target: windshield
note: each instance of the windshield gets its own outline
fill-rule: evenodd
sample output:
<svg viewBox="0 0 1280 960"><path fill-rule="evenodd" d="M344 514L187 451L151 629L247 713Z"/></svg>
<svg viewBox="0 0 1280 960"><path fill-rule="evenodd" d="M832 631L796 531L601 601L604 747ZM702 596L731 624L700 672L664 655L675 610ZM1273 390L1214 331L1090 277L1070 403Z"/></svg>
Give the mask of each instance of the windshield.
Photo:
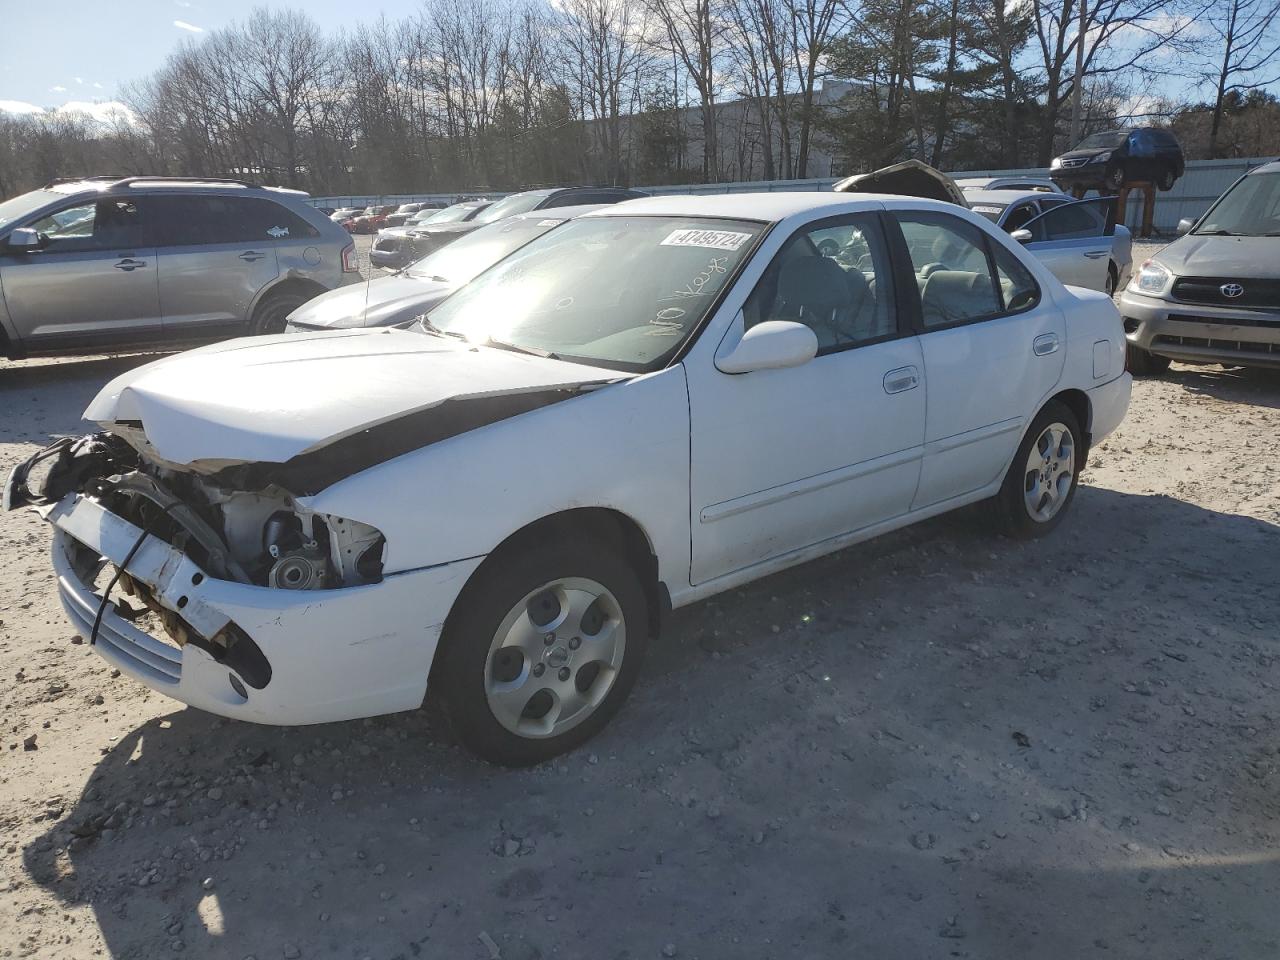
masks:
<svg viewBox="0 0 1280 960"><path fill-rule="evenodd" d="M455 284L465 283L515 250L563 222L563 218L514 217L479 229L444 247L411 265L407 271L408 275L418 279L432 279Z"/></svg>
<svg viewBox="0 0 1280 960"><path fill-rule="evenodd" d="M421 328L482 343L622 370L656 369L687 341L752 249L765 226L755 222L704 218L589 216L571 221L533 241L469 283L431 312Z"/></svg>
<svg viewBox="0 0 1280 960"><path fill-rule="evenodd" d="M532 211L549 194L541 193L521 193L511 195L494 203L475 218L475 223L489 223L511 216Z"/></svg>
<svg viewBox="0 0 1280 960"><path fill-rule="evenodd" d="M1079 143L1075 149L1079 150L1096 149L1113 149L1121 146L1127 137L1127 131L1119 130L1094 133Z"/></svg>
<svg viewBox="0 0 1280 960"><path fill-rule="evenodd" d="M1280 236L1280 172L1245 176L1222 196L1193 232L1199 235Z"/></svg>
<svg viewBox="0 0 1280 960"><path fill-rule="evenodd" d="M461 221L474 209L474 204L455 204L443 209L420 212L411 219L413 223L418 224L456 222Z"/></svg>
<svg viewBox="0 0 1280 960"><path fill-rule="evenodd" d="M49 191L36 190L13 198L0 204L0 229L9 223L37 210L55 200L61 199L62 195Z"/></svg>

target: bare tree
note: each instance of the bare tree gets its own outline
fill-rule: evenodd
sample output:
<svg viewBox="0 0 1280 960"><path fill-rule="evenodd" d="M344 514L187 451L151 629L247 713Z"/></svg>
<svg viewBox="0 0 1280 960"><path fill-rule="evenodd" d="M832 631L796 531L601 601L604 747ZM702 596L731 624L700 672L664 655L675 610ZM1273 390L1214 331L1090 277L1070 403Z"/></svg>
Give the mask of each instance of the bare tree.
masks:
<svg viewBox="0 0 1280 960"><path fill-rule="evenodd" d="M667 48L684 69L698 94L702 121L703 143L702 175L704 182L718 180L720 165L716 110L719 81L719 69L724 40L724 22L721 0L646 0L659 24Z"/></svg>
<svg viewBox="0 0 1280 960"><path fill-rule="evenodd" d="M1220 0L1215 15L1204 19L1205 26L1212 32L1217 55L1212 76L1215 91L1208 143L1208 157L1218 157L1218 143L1227 96L1264 88L1280 80L1280 66L1273 62L1280 51L1280 40L1276 28L1280 7L1280 0Z"/></svg>
<svg viewBox="0 0 1280 960"><path fill-rule="evenodd" d="M795 177L807 178L811 135L814 117L814 96L819 74L819 66L837 30L843 27L848 20L845 0L784 0L791 22L791 52L794 58L796 78L799 86L800 102L799 113L800 125Z"/></svg>

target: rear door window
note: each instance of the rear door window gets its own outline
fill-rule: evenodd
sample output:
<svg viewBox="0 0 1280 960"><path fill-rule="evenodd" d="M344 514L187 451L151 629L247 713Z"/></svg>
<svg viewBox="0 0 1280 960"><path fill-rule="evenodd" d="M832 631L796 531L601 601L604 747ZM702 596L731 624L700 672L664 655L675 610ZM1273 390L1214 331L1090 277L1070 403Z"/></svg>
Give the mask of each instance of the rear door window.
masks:
<svg viewBox="0 0 1280 960"><path fill-rule="evenodd" d="M275 202L261 198L214 196L162 196L154 199L160 211L160 241L163 246L192 246L237 243L256 244L317 237L319 231L297 215Z"/></svg>
<svg viewBox="0 0 1280 960"><path fill-rule="evenodd" d="M992 318L1004 312L1003 297L987 251L986 239L977 227L955 216L929 211L902 211L896 215L911 258L921 302L922 321L926 328L935 328Z"/></svg>

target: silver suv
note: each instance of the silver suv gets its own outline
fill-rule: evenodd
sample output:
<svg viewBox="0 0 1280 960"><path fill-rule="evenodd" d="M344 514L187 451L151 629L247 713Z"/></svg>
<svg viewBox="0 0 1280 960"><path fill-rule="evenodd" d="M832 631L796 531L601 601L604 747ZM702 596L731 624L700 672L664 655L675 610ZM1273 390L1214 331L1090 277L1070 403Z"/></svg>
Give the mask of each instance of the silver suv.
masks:
<svg viewBox="0 0 1280 960"><path fill-rule="evenodd" d="M1159 375L1168 368L1170 361L1280 367L1280 162L1270 162L1250 171L1230 187L1198 221L1183 220L1179 225L1180 237L1142 264L1119 301L1128 341L1128 369L1135 374Z"/></svg>
<svg viewBox="0 0 1280 960"><path fill-rule="evenodd" d="M305 193L236 181L139 177L96 177L51 183L0 204L0 354L15 359L36 355L69 354L126 348L183 346L228 336L283 331L287 314L312 297L360 278L353 241L345 231L307 203Z"/></svg>

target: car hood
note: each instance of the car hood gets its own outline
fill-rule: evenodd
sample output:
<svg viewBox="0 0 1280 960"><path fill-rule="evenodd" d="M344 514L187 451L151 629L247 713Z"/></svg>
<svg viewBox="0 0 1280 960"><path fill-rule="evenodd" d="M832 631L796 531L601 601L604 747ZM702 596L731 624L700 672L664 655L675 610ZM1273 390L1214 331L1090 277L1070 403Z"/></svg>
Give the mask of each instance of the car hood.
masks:
<svg viewBox="0 0 1280 960"><path fill-rule="evenodd" d="M1196 235L1192 234L1181 237L1155 255L1155 259L1176 275L1187 276L1238 278L1280 278L1280 237L1239 237Z"/></svg>
<svg viewBox="0 0 1280 960"><path fill-rule="evenodd" d="M1113 148L1097 148L1069 151L1059 156L1059 160L1075 159L1082 158L1091 158L1104 153L1113 153L1121 147L1115 147Z"/></svg>
<svg viewBox="0 0 1280 960"><path fill-rule="evenodd" d="M375 278L365 283L354 283L325 292L302 305L289 315L288 322L302 327L322 329L340 329L389 326L407 321L426 312L438 303L454 289L454 284L411 277L405 274Z"/></svg>
<svg viewBox="0 0 1280 960"><path fill-rule="evenodd" d="M413 228L411 234L463 234L473 231L483 224L468 222L451 222L438 224L429 224Z"/></svg>
<svg viewBox="0 0 1280 960"><path fill-rule="evenodd" d="M285 462L348 437L438 407L474 428L541 405L529 395L571 397L574 387L618 379L620 375L604 369L467 344L407 330L391 329L245 338L170 356L123 374L106 385L83 415L137 443L140 426L150 454L168 463L210 472L235 464ZM469 411L449 401L479 400ZM477 422L476 407L490 419ZM511 397L506 405L494 399Z"/></svg>
<svg viewBox="0 0 1280 960"><path fill-rule="evenodd" d="M910 159L869 173L851 176L834 184L833 190L840 192L878 193L917 197L954 203L967 208L969 204L962 190L950 176L918 160Z"/></svg>

